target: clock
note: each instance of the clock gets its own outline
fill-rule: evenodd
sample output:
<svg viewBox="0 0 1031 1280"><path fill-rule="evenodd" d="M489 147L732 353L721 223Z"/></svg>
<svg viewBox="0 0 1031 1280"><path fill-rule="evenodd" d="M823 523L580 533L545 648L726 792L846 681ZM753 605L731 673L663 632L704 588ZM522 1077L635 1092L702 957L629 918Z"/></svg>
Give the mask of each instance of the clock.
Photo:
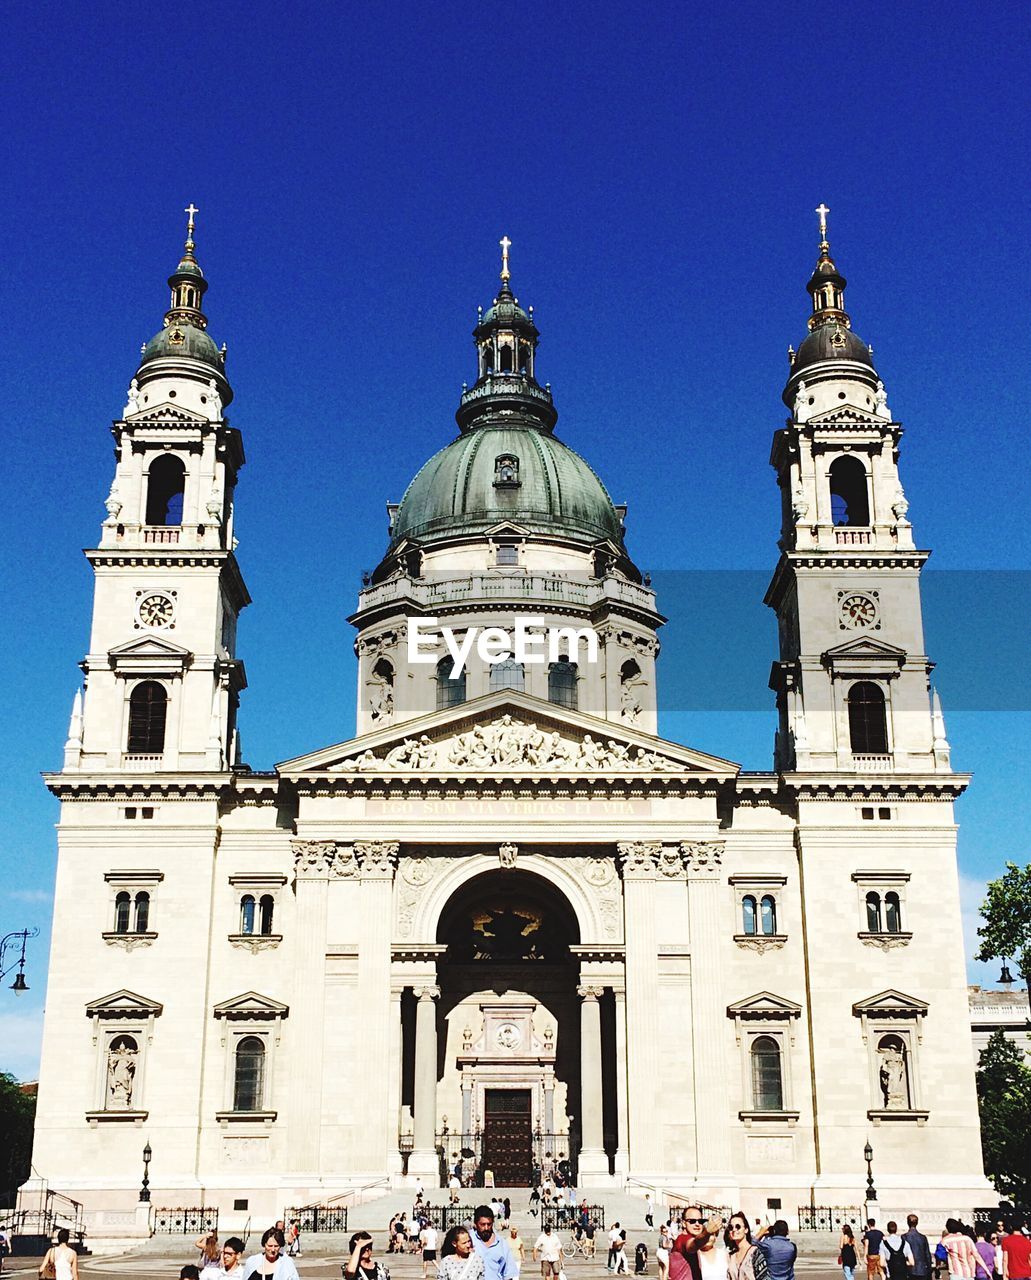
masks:
<svg viewBox="0 0 1031 1280"><path fill-rule="evenodd" d="M175 615L175 604L172 598L164 593L154 592L143 596L139 601L137 610L139 619L141 625L153 628L167 628L173 624Z"/></svg>
<svg viewBox="0 0 1031 1280"><path fill-rule="evenodd" d="M854 593L840 593L839 606L839 624L842 629L854 629L874 626L878 616L877 604L870 595Z"/></svg>

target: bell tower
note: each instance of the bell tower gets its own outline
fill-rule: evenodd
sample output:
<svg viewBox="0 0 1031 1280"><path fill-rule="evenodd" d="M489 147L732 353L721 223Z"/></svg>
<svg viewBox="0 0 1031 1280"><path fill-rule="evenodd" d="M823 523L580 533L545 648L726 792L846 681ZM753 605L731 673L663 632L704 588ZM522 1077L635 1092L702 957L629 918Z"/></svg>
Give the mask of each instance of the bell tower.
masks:
<svg viewBox="0 0 1031 1280"><path fill-rule="evenodd" d="M244 462L241 439L223 412L234 396L225 372L226 352L212 341L201 305L208 286L194 253L195 207L190 204L184 253L170 279L171 301L161 331L145 346L121 417L113 422L115 469L98 546L85 552L96 576L90 647L83 663L85 690L76 694L65 752L65 772L140 772L224 770L239 760L236 717L239 694L246 684L243 665L236 657L236 623L249 598L234 555L233 500L237 475Z"/></svg>
<svg viewBox="0 0 1031 1280"><path fill-rule="evenodd" d="M807 334L797 353L789 348L790 373L782 396L791 414L774 438L771 460L781 489L781 556L765 600L778 614L780 658L770 675L780 711L774 763L781 770L901 773L949 770L949 754L938 698L929 691L932 665L925 656L919 585L920 572L930 553L916 548L898 468L902 426L893 419L870 349L855 333L845 306L845 281L830 254L826 205L819 206L819 260L806 287L813 303Z"/></svg>

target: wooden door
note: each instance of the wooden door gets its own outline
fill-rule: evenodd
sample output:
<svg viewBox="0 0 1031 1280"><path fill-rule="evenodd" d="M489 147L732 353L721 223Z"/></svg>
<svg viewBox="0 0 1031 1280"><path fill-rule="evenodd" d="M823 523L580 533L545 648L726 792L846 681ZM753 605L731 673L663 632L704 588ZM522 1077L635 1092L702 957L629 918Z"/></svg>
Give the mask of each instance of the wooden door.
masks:
<svg viewBox="0 0 1031 1280"><path fill-rule="evenodd" d="M487 1089L485 1093L485 1121L483 1166L493 1172L495 1185L499 1187L529 1186L532 1174L532 1126L531 1093L530 1089Z"/></svg>

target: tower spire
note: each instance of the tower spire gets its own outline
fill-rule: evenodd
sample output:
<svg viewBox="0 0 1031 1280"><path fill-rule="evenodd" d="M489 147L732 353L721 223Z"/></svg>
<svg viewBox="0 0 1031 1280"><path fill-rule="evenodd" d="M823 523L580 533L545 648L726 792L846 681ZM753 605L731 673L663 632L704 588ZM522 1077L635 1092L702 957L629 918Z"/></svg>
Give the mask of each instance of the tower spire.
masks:
<svg viewBox="0 0 1031 1280"><path fill-rule="evenodd" d="M185 246L186 253L192 256L195 247L193 237L195 226L194 216L200 211L192 202L188 205L184 211L188 214L187 235Z"/></svg>
<svg viewBox="0 0 1031 1280"><path fill-rule="evenodd" d="M506 234L499 242L502 252L502 265L500 273L500 278L504 285L508 286L511 274L509 264L509 251L512 243Z"/></svg>
<svg viewBox="0 0 1031 1280"><path fill-rule="evenodd" d="M839 329L851 328L851 320L844 308L844 292L847 280L839 273L830 253L827 218L830 210L822 201L815 211L818 216L820 237L818 262L806 287L812 298L813 312L808 321L810 332L826 325L832 325Z"/></svg>
<svg viewBox="0 0 1031 1280"><path fill-rule="evenodd" d="M171 292L171 306L165 317L165 327L189 324L200 330L206 329L207 319L201 308L201 300L208 285L195 256L195 216L200 210L191 202L184 210L188 217L186 238L182 257L175 271L168 281Z"/></svg>
<svg viewBox="0 0 1031 1280"><path fill-rule="evenodd" d="M827 233L827 215L831 211L823 202L815 211L819 217L820 235L820 254L821 258L829 258L829 243Z"/></svg>

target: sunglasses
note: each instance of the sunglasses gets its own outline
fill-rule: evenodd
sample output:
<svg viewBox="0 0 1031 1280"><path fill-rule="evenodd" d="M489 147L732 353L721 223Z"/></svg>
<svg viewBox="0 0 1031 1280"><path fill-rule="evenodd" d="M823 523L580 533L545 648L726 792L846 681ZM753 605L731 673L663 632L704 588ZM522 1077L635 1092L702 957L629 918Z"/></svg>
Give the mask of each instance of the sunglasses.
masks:
<svg viewBox="0 0 1031 1280"><path fill-rule="evenodd" d="M687 1225L701 1225L705 1221L701 1218L685 1218L684 1221Z"/></svg>

